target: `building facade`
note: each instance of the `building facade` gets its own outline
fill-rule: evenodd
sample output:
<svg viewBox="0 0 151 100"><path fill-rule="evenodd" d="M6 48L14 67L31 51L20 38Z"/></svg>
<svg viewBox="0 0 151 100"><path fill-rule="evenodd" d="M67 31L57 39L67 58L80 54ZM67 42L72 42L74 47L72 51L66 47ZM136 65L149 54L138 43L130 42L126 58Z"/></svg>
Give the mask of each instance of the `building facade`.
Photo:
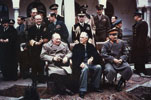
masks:
<svg viewBox="0 0 151 100"><path fill-rule="evenodd" d="M132 33L132 26L134 23L133 17L133 13L137 10L143 13L143 17L145 21L146 20L149 26L149 30L148 35L151 36L151 30L150 32L151 24L151 0L0 0L0 18L7 17L13 19L15 19L16 22L19 15L28 17L30 13L30 9L31 9L34 7L38 7L38 9L42 9L44 10L46 15L48 15L49 11L49 6L54 3L60 4L59 5L58 13L65 16L65 22L68 28L70 34L69 41L71 38L71 29L75 22L75 16L77 13L81 5L86 4L89 6L88 9L88 13L94 15L96 15L96 11L95 6L98 4L103 4L105 8L104 9L104 13L110 17L113 15L115 15L119 17L119 18L123 20L123 31L124 35L131 35ZM17 26L17 24L14 25Z"/></svg>

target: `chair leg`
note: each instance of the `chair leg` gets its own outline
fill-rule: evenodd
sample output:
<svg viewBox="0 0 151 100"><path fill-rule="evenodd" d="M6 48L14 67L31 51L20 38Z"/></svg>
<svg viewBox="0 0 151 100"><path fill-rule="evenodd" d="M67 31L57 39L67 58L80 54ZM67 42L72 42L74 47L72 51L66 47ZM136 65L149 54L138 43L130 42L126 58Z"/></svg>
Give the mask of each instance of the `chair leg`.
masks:
<svg viewBox="0 0 151 100"><path fill-rule="evenodd" d="M105 73L103 71L103 86L105 83Z"/></svg>

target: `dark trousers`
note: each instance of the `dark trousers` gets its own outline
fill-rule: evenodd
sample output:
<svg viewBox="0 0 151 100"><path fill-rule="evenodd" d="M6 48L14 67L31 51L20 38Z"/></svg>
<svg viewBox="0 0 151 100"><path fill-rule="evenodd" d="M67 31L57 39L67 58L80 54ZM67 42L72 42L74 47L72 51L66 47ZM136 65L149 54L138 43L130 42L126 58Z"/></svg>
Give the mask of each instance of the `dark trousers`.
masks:
<svg viewBox="0 0 151 100"><path fill-rule="evenodd" d="M66 88L69 88L69 82L70 84L69 79L70 76L66 75L65 75L51 74L50 76L51 82L52 80L55 84L55 92L61 93L65 91Z"/></svg>
<svg viewBox="0 0 151 100"><path fill-rule="evenodd" d="M19 54L19 58L20 72L20 77L27 78L28 78L30 74L29 70L31 66L29 60L29 54L28 50L24 50L26 51L20 51Z"/></svg>

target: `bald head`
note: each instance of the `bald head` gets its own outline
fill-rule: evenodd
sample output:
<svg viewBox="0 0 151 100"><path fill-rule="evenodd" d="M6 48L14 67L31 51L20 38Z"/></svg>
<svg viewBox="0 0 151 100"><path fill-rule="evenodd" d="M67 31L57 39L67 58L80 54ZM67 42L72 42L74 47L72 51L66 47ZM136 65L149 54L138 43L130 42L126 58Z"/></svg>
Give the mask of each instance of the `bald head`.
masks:
<svg viewBox="0 0 151 100"><path fill-rule="evenodd" d="M55 32L52 36L52 40L54 45L60 45L61 41L61 39L60 34L56 33Z"/></svg>
<svg viewBox="0 0 151 100"><path fill-rule="evenodd" d="M35 18L35 22L38 26L39 25L42 23L42 19L41 15L36 15Z"/></svg>

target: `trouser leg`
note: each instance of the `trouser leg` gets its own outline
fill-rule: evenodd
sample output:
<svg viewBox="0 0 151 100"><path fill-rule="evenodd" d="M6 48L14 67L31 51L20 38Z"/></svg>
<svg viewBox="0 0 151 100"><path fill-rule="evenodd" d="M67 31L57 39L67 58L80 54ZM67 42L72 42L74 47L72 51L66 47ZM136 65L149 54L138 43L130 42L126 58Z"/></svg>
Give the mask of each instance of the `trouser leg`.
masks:
<svg viewBox="0 0 151 100"><path fill-rule="evenodd" d="M95 65L91 67L91 69L92 67L94 71L93 76L93 83L92 84L94 88L99 88L100 86L101 76L102 70L101 65Z"/></svg>
<svg viewBox="0 0 151 100"><path fill-rule="evenodd" d="M114 69L112 65L108 63L108 64L105 65L105 69L104 69L106 76L107 80L108 78L109 83L112 83L117 74L117 73Z"/></svg>
<svg viewBox="0 0 151 100"><path fill-rule="evenodd" d="M89 71L88 66L86 66L81 70L80 81L80 87L79 91L87 92L85 91L87 91L87 87L88 73L88 69Z"/></svg>

